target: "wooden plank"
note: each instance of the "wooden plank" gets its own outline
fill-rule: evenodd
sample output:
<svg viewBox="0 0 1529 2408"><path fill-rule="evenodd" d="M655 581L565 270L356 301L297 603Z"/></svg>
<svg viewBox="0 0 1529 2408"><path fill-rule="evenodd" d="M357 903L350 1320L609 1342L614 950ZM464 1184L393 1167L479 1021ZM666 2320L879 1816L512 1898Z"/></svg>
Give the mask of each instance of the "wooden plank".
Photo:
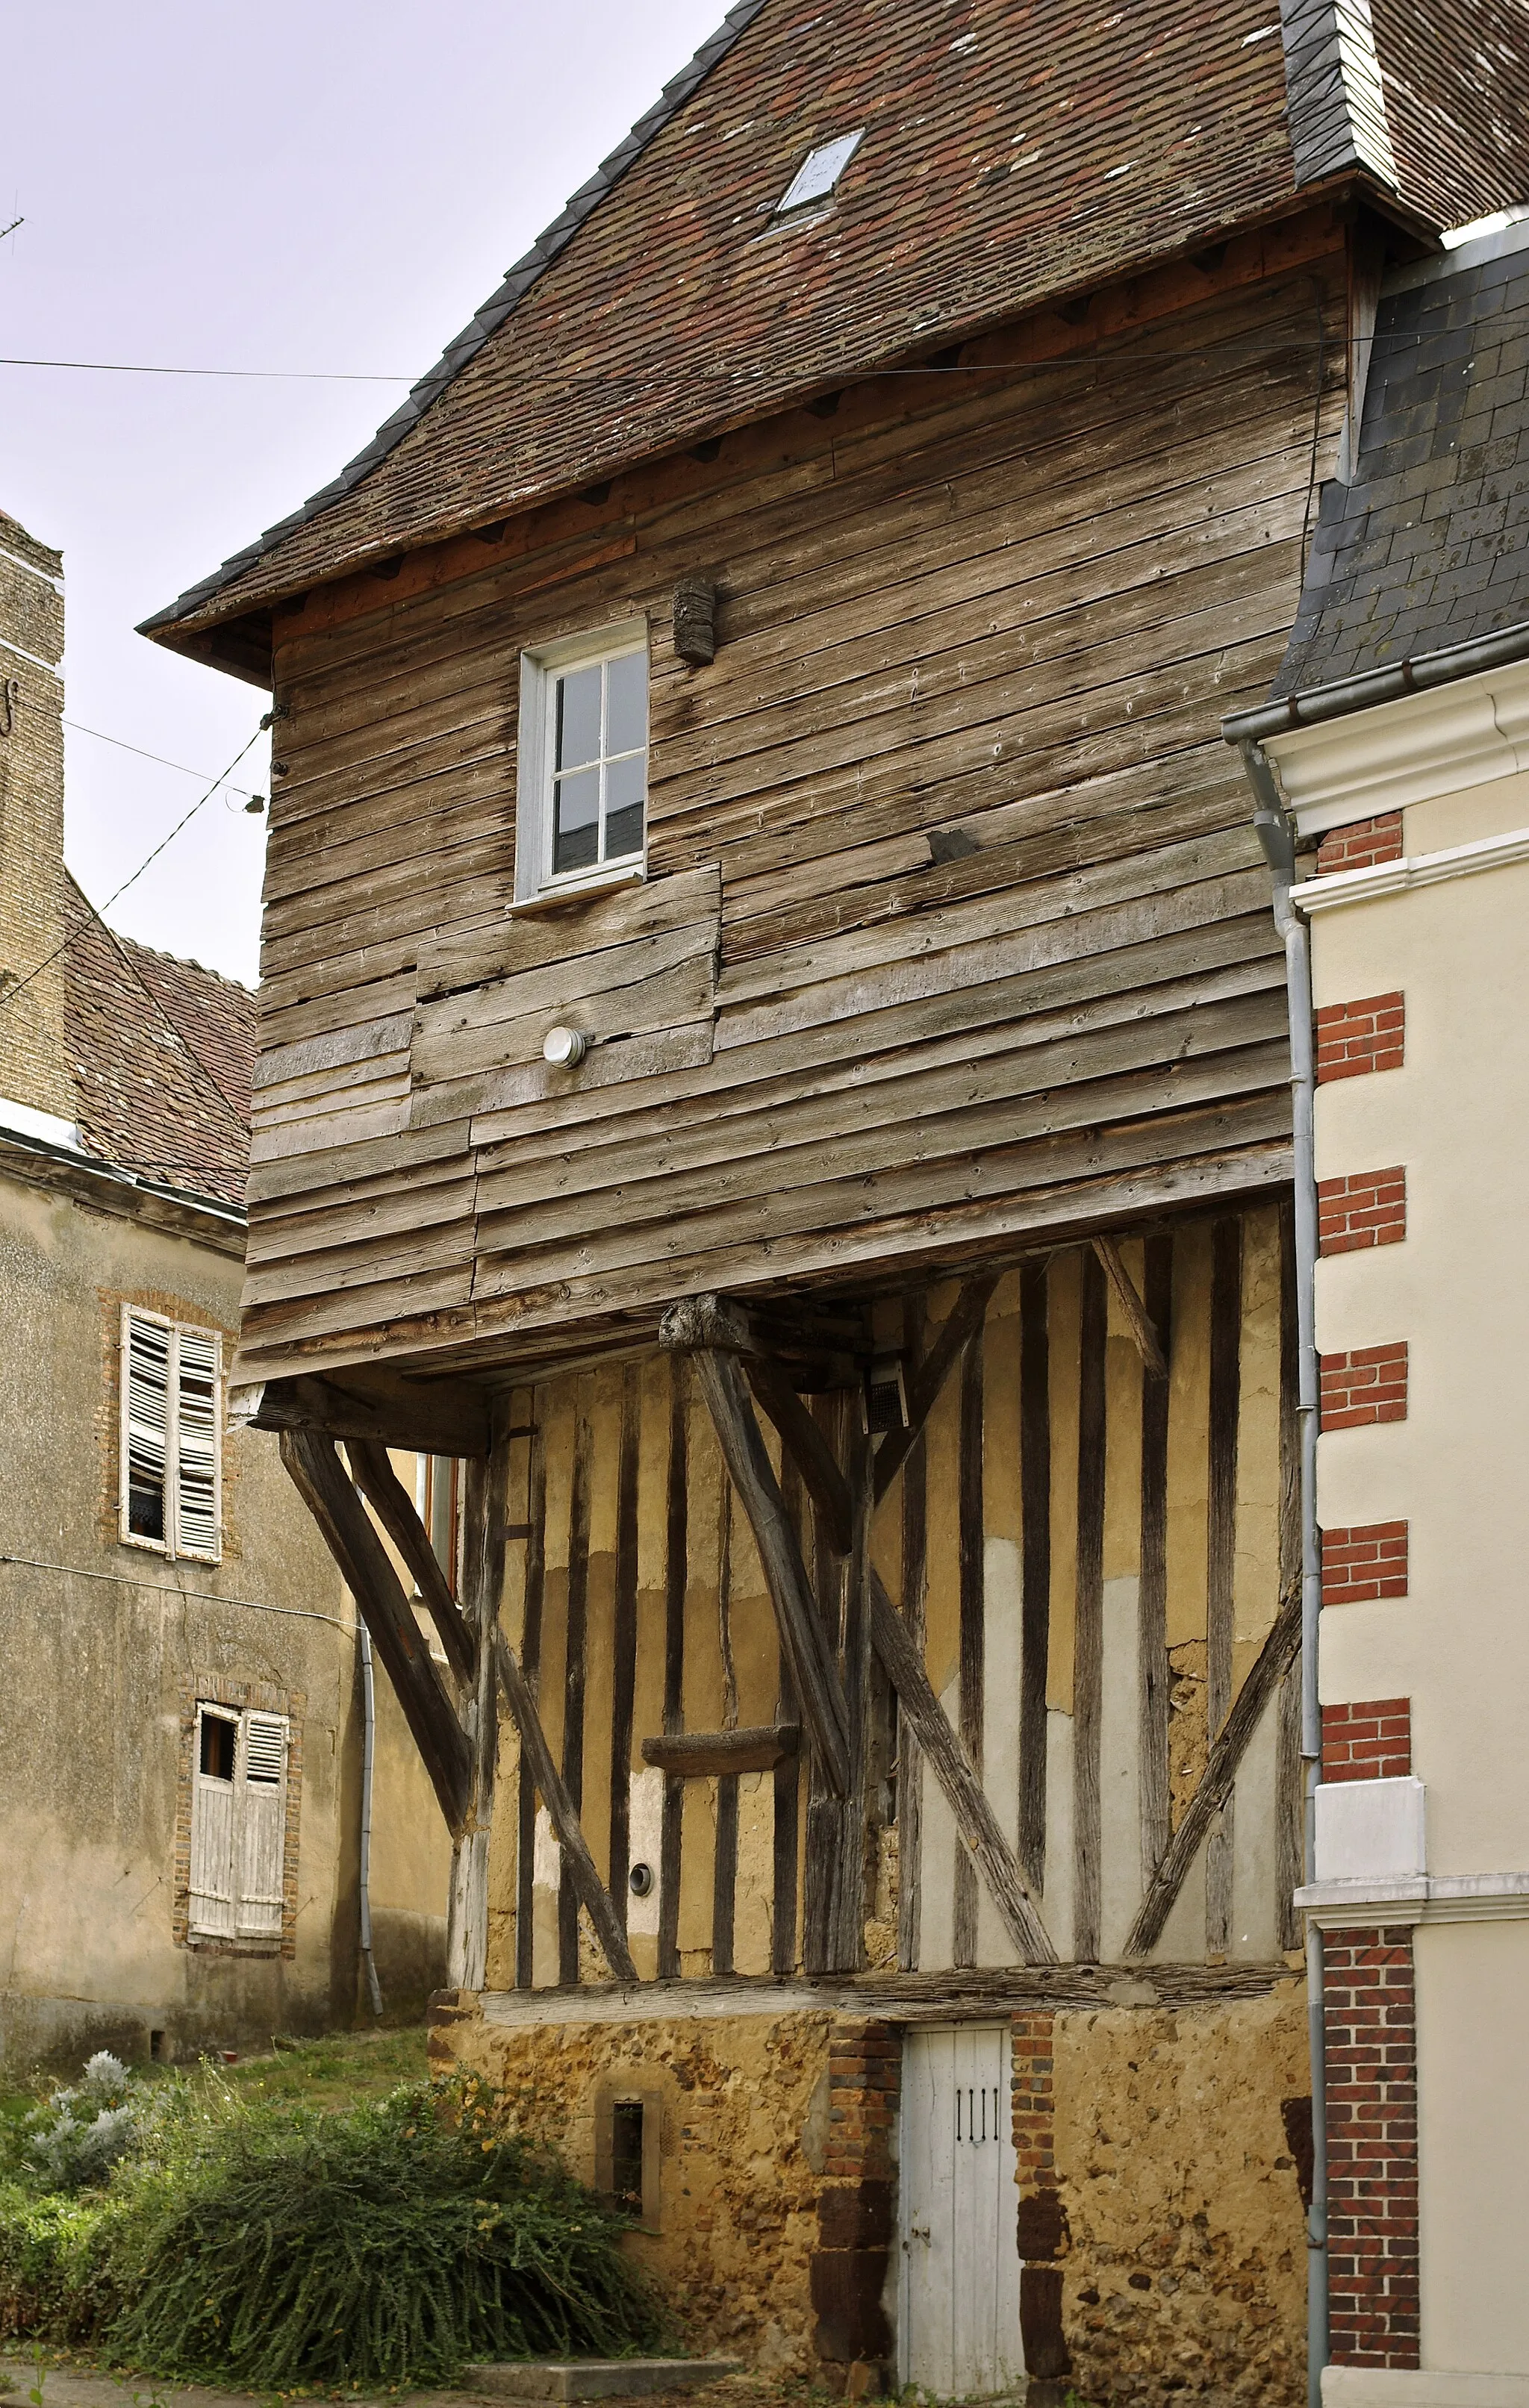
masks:
<svg viewBox="0 0 1529 2408"><path fill-rule="evenodd" d="M924 1759L944 1791L963 1839L1024 1964L1054 1963L1057 1956L964 1746L938 1703L922 1659L874 1570L870 1579L873 1644L899 1697L901 1709L916 1733Z"/></svg>
<svg viewBox="0 0 1529 2408"><path fill-rule="evenodd" d="M916 1968L920 1951L923 1831L922 1802L922 1761L916 1733L898 1699L897 1781L899 1846L898 1961L903 1971ZM925 1640L927 1515L926 1443L921 1431L904 1456L901 1475L902 1614L913 1648L922 1660ZM925 1353L926 1300L922 1289L906 1295L902 1304L905 1379L916 1379Z"/></svg>
<svg viewBox="0 0 1529 2408"><path fill-rule="evenodd" d="M1241 1758L1277 1687L1300 1647L1301 1600L1298 1593L1284 1603L1220 1730L1210 1745L1205 1770L1169 1845L1154 1871L1126 1943L1127 1957L1145 1955L1157 1942L1192 1862L1233 1789Z"/></svg>
<svg viewBox="0 0 1529 2408"><path fill-rule="evenodd" d="M980 1273L964 1282L931 1349L914 1368L912 1377L905 1380L908 1420L903 1429L888 1431L880 1441L874 1460L873 1498L879 1505L920 1438L948 1376L974 1335L982 1327L998 1275Z"/></svg>
<svg viewBox="0 0 1529 2408"><path fill-rule="evenodd" d="M570 1486L564 1694L562 1781L571 1807L577 1814L583 1806L587 1632L587 1612L593 1436L586 1399L582 1399L576 1416ZM579 1981L578 1909L582 1899L566 1856L561 1868L557 1909L559 1982L567 1985Z"/></svg>
<svg viewBox="0 0 1529 2408"><path fill-rule="evenodd" d="M1139 1792L1143 1886L1149 1886L1169 1845L1171 1804L1168 1753L1171 1670L1167 1653L1166 1581L1169 1383L1147 1377L1144 1369L1142 1408L1140 1579L1138 1599ZM1145 1241L1144 1308L1170 1362L1172 1357L1173 1239L1169 1236L1151 1236Z"/></svg>
<svg viewBox="0 0 1529 2408"><path fill-rule="evenodd" d="M797 1907L802 1769L800 1753L777 1764L772 1776L772 1973L780 1979L795 1972L798 1961ZM777 1642L777 1727L800 1729L796 1694L786 1652ZM786 1452L782 1466L783 1510L801 1547L802 1487L795 1459Z"/></svg>
<svg viewBox="0 0 1529 2408"><path fill-rule="evenodd" d="M541 1795L562 1854L562 1865L576 1899L585 1909L613 1974L619 1982L635 1983L637 1976L623 1931L584 1840L576 1806L552 1757L527 1681L501 1629L495 1640L499 1684L519 1732L522 1751L536 1789Z"/></svg>
<svg viewBox="0 0 1529 2408"><path fill-rule="evenodd" d="M874 1814L871 1788L873 1756L871 1722L873 1698L869 1583L871 1526L873 1510L872 1453L859 1399L841 1391L834 1398L844 1455L845 1481L851 1502L852 1542L844 1567L841 1656L850 1749L850 1793L839 1807L839 1868L834 1899L830 1958L831 1970L854 1971L865 1962L867 1833ZM832 1555L832 1540L825 1527L824 1549Z"/></svg>
<svg viewBox="0 0 1529 2408"><path fill-rule="evenodd" d="M353 1480L402 1555L439 1635L454 1677L467 1687L474 1684L477 1641L457 1602L415 1507L393 1469L386 1451L377 1440L352 1439L345 1443ZM481 1529L476 1541L481 1549L483 1542Z"/></svg>
<svg viewBox="0 0 1529 2408"><path fill-rule="evenodd" d="M623 1375L617 1482L613 1649L613 1705L611 1728L609 1887L619 1924L626 1929L630 1862L629 1814L636 1666L639 1564L638 1495L641 1393L639 1367L629 1363Z"/></svg>
<svg viewBox="0 0 1529 2408"><path fill-rule="evenodd" d="M806 1726L833 1796L845 1796L849 1780L849 1745L844 1698L837 1670L824 1641L797 1541L784 1512L779 1486L762 1441L736 1357L712 1349L702 1349L693 1357L732 1483L749 1518Z"/></svg>
<svg viewBox="0 0 1529 2408"><path fill-rule="evenodd" d="M497 925L464 931L441 929L422 944L418 975L420 1002L462 989L482 989L542 967L592 955L679 930L717 925L720 912L720 874L713 866L639 884L612 896L570 905L567 910L547 918L512 918Z"/></svg>
<svg viewBox="0 0 1529 2408"><path fill-rule="evenodd" d="M382 1365L337 1374L310 1373L263 1383L252 1426L266 1429L308 1428L337 1438L368 1440L411 1452L469 1457L488 1452L488 1410L483 1392L462 1383L442 1380L411 1379Z"/></svg>
<svg viewBox="0 0 1529 2408"><path fill-rule="evenodd" d="M979 1781L983 1777L986 1629L985 1626L983 1438L984 1361L981 1343L970 1343L962 1356L959 1404L958 1527L959 1583L959 1724L961 1741ZM958 1844L954 1872L953 1961L958 1968L975 1964L977 1956L977 1890L975 1866L969 1851Z"/></svg>
<svg viewBox="0 0 1529 2408"><path fill-rule="evenodd" d="M1081 1268L1080 1361L1074 1669L1074 1928L1072 1956L1081 1962L1097 1963L1101 1951L1102 1865L1101 1759L1103 1636L1103 1571L1106 1490L1107 1299L1105 1270L1096 1249L1084 1255Z"/></svg>
<svg viewBox="0 0 1529 2408"><path fill-rule="evenodd" d="M512 1019L475 1025L465 1021L450 1029L417 1028L411 1055L415 1084L426 1087L487 1071L527 1067L541 1058L541 1043L548 1027L565 1018L595 1045L694 1023L712 1010L713 967L710 950L696 952L678 965L592 995L557 998Z"/></svg>
<svg viewBox="0 0 1529 2408"><path fill-rule="evenodd" d="M469 1749L469 1774L463 1828L454 1844L447 1923L447 1985L460 1992L479 1992L485 1986L488 1951L490 1850L498 1744L498 1674L496 1647L504 1574L510 1451L508 1398L495 1402L491 1454L468 1461L463 1485L463 1541L464 1621L470 1635L476 1660L471 1686L464 1701L463 1718Z"/></svg>
<svg viewBox="0 0 1529 2408"><path fill-rule="evenodd" d="M1242 1223L1235 1215L1219 1217L1212 1233L1207 1499L1207 1738L1212 1743L1223 1725L1232 1701L1235 1621L1233 1591L1235 1562L1242 1290ZM1225 1956L1230 1945L1233 1902L1234 1793L1229 1792L1209 1837L1206 1870L1206 1947L1211 1956Z"/></svg>
<svg viewBox="0 0 1529 2408"><path fill-rule="evenodd" d="M716 1778L713 1857L712 1972L731 1973L733 1965L739 1828L737 1771L727 1768ZM716 1595L718 1648L722 1670L722 1708L725 1729L737 1728L738 1689L731 1633L732 1573L732 1489L726 1479L720 1488Z"/></svg>
<svg viewBox="0 0 1529 2408"><path fill-rule="evenodd" d="M795 1462L829 1546L840 1555L847 1555L852 1546L851 1508L848 1485L820 1430L777 1361L769 1355L750 1354L743 1357L746 1379Z"/></svg>
<svg viewBox="0 0 1529 2408"><path fill-rule="evenodd" d="M688 1439L686 1414L690 1373L685 1356L673 1353L670 1362L669 1459L667 1479L665 1599L664 1733L675 1737L683 1730L685 1611L688 1574ZM660 1851L660 1894L657 1969L659 1979L674 1979L680 1974L678 1938L683 1825L683 1785L676 1776L665 1779Z"/></svg>
<svg viewBox="0 0 1529 2408"><path fill-rule="evenodd" d="M808 1752L802 1904L802 1962L804 1971L813 1976L826 1973L836 1966L839 1902L844 1870L844 1818L853 1794L856 1824L858 1828L858 1799L846 1783L846 1796L836 1796L815 1750ZM846 1565L829 1548L819 1516L812 1514L812 1595L824 1652L835 1663L841 1653ZM843 1443L843 1398L830 1393L814 1397L812 1410L820 1422L825 1441L835 1455Z"/></svg>
<svg viewBox="0 0 1529 2408"><path fill-rule="evenodd" d="M281 1434L281 1458L308 1506L356 1603L393 1686L454 1840L460 1834L468 1806L469 1770L469 1743L395 1570L352 1483L341 1467L332 1438L310 1428L286 1428Z"/></svg>
<svg viewBox="0 0 1529 2408"><path fill-rule="evenodd" d="M541 1428L545 1409L544 1393L533 1391L527 1469L527 1533L523 1588L524 1599L517 1691L525 1707L534 1715L540 1673L545 1574L545 1462ZM515 1985L528 1991L534 1985L534 1899L537 1780L523 1739L518 1777L516 1885ZM506 1699L513 1711L513 1699L506 1687Z"/></svg>
<svg viewBox="0 0 1529 2408"><path fill-rule="evenodd" d="M1167 1378L1167 1365L1157 1335L1120 1254L1118 1243L1111 1235L1101 1235L1092 1240L1092 1250L1115 1291L1137 1350L1149 1375L1160 1380Z"/></svg>
<svg viewBox="0 0 1529 2408"><path fill-rule="evenodd" d="M1028 1887L1038 1897L1044 1888L1046 1831L1047 1700L1049 1656L1051 1562L1051 1461L1048 1283L1046 1261L1024 1263L1019 1273L1020 1333L1020 1659L1018 1818L1017 1859Z"/></svg>
<svg viewBox="0 0 1529 2408"><path fill-rule="evenodd" d="M712 1732L681 1733L646 1738L640 1743L643 1762L683 1780L769 1770L788 1763L795 1765L800 1756L800 1725L779 1725L740 1727Z"/></svg>

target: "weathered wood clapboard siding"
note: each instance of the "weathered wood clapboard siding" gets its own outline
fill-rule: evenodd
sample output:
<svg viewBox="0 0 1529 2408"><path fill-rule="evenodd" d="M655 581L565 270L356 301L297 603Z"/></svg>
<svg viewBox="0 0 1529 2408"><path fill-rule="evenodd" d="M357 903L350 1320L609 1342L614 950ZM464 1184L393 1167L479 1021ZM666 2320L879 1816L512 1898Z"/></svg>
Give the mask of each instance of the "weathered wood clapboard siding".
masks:
<svg viewBox="0 0 1529 2408"><path fill-rule="evenodd" d="M1299 1575L1284 1494L1291 1456L1290 1261L1280 1206L1184 1220L1171 1236L1125 1243L1126 1267L1161 1312L1171 1377L1151 1380L1093 1254L1064 1250L1000 1282L981 1333L875 1518L873 1560L891 1595L912 1608L930 1681L966 1742L1062 1960L1121 1961L1151 1873L1190 1811L1209 1750ZM791 1698L752 1536L728 1490L709 1414L684 1358L653 1356L539 1384L515 1399L514 1419L532 1430L511 1467L514 1540L503 1616L536 1684L542 1722L643 1976L820 1970L825 1906L809 1870L810 1768L804 1755L765 1770L679 1778L643 1762L643 1740L789 1721ZM877 1876L865 1906L868 1962L925 1969L1012 1962L1015 1950L904 1726L895 1736L883 1691L867 1801ZM1238 1775L1237 1802L1200 1848L1149 1960L1268 1962L1281 1948L1282 1841L1299 1828L1299 1769L1280 1745L1297 1671L1265 1700ZM608 1978L570 1892L506 1729L493 1847L490 1987ZM877 1306L881 1342L931 1344L956 1291L948 1287ZM815 1545L812 1511L786 1469L826 1622L838 1631L840 1561ZM648 1899L631 1898L625 1874L644 1860L659 1878Z"/></svg>
<svg viewBox="0 0 1529 2408"><path fill-rule="evenodd" d="M1311 492L1341 406L1341 346L1318 343L1319 297L1342 324L1332 229L1309 224L1311 265L1151 323L1108 360L873 388L728 441L719 459L625 480L611 498L552 509L506 559L387 606L385 577L362 615L276 625L282 742L267 886L263 1035L243 1347L247 1373L428 1350L436 1362L566 1359L583 1344L639 1342L664 1301L687 1289L886 1277L911 1249L935 1261L1281 1181L1289 1173L1282 975L1242 788L1215 732L1221 713L1273 673L1295 602ZM505 917L512 884L515 708L523 647L640 612L653 628L649 882L551 918ZM718 657L698 671L672 657L668 620L674 580L702 569L721 583ZM575 1075L548 1071L539 1044L555 1018L602 1039Z"/></svg>

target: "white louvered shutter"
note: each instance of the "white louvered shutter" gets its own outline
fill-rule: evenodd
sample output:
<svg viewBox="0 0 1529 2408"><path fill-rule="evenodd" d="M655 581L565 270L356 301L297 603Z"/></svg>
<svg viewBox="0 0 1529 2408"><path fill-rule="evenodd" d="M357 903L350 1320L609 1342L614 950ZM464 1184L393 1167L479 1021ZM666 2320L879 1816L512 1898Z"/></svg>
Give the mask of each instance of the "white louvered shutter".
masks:
<svg viewBox="0 0 1529 2408"><path fill-rule="evenodd" d="M236 1928L234 1875L235 1870L236 1780L202 1771L208 1752L204 1739L204 1723L213 1719L233 1726L231 1717L211 1715L208 1708L199 1708L195 1731L193 1782L189 1919L192 1932L207 1936L233 1937Z"/></svg>
<svg viewBox="0 0 1529 2408"><path fill-rule="evenodd" d="M123 1335L123 1536L162 1544L168 1542L166 1502L170 1461L174 1333L170 1325L129 1309L124 1311Z"/></svg>
<svg viewBox="0 0 1529 2408"><path fill-rule="evenodd" d="M216 1559L220 1551L220 1477L218 1411L222 1343L217 1334L181 1328L176 1332L178 1362L176 1431L176 1552Z"/></svg>
<svg viewBox="0 0 1529 2408"><path fill-rule="evenodd" d="M244 1717L240 1765L238 1930L243 1936L280 1937L283 1897L286 1769L289 1726L285 1717L251 1710Z"/></svg>

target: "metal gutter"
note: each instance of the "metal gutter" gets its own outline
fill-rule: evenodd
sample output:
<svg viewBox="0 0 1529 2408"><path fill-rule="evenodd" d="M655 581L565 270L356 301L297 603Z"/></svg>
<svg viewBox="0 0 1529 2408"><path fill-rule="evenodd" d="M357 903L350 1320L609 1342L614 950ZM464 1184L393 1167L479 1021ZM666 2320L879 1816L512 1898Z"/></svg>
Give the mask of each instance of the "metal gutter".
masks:
<svg viewBox="0 0 1529 2408"><path fill-rule="evenodd" d="M0 1169L37 1185L77 1193L97 1208L180 1234L242 1258L248 1225L246 1212L224 1201L141 1178L81 1150L0 1125Z"/></svg>
<svg viewBox="0 0 1529 2408"><path fill-rule="evenodd" d="M1519 623L1508 628L1303 691L1222 720L1223 739L1242 750L1248 767L1247 748L1305 726L1340 718L1409 695L1440 687L1470 676L1529 658L1529 623Z"/></svg>

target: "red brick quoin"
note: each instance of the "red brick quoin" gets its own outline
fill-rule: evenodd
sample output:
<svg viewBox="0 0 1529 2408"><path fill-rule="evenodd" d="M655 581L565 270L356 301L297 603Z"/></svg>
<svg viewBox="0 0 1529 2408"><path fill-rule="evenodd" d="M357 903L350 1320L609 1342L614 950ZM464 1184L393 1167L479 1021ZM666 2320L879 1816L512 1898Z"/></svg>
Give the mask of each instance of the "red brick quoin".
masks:
<svg viewBox="0 0 1529 2408"><path fill-rule="evenodd" d="M1320 1359L1320 1426L1323 1432L1406 1420L1407 1409L1408 1346L1406 1340L1345 1353L1323 1354Z"/></svg>
<svg viewBox="0 0 1529 2408"><path fill-rule="evenodd" d="M1062 2328L1062 2274L1060 2263L1068 2244L1067 2220L1057 2185L1053 2067L1054 2014L1038 2011L1016 2014L1011 2021L1011 2088L1014 2141L1018 2186L1017 2241L1020 2258L1020 2325L1025 2367L1032 2382L1053 2382L1072 2371Z"/></svg>
<svg viewBox="0 0 1529 2408"><path fill-rule="evenodd" d="M1420 2362L1417 2089L1413 1967L1410 1931L1404 1927L1329 1931L1324 1942L1330 2307L1332 2356L1337 2364L1415 2369Z"/></svg>
<svg viewBox="0 0 1529 2408"><path fill-rule="evenodd" d="M900 2095L902 2042L898 2029L883 2021L840 2025L830 2037L829 2129L818 2210L818 2244L810 2260L811 2297L817 2319L815 2339L827 2386L837 2392L869 2390L878 2395L889 2386L891 2338L882 2301L893 2236L893 2179L891 2135Z"/></svg>
<svg viewBox="0 0 1529 2408"><path fill-rule="evenodd" d="M1403 850L1403 829L1400 810L1378 815L1328 831L1320 840L1317 859L1318 874L1323 876L1400 859Z"/></svg>
<svg viewBox="0 0 1529 2408"><path fill-rule="evenodd" d="M1398 991L1319 1009L1316 1014L1317 1079L1319 1082L1400 1068L1404 1060L1405 1002L1403 992Z"/></svg>
<svg viewBox="0 0 1529 2408"><path fill-rule="evenodd" d="M1364 1779L1404 1777L1411 1772L1410 1725L1410 1699L1401 1698L1335 1705L1323 1705L1321 1778L1324 1784Z"/></svg>
<svg viewBox="0 0 1529 2408"><path fill-rule="evenodd" d="M1396 1167L1318 1182L1319 1252L1326 1256L1403 1241L1406 1233L1406 1168Z"/></svg>
<svg viewBox="0 0 1529 2408"><path fill-rule="evenodd" d="M1324 1529L1321 1535L1321 1604L1326 1607L1406 1596L1408 1588L1408 1523L1401 1521L1385 1524Z"/></svg>

